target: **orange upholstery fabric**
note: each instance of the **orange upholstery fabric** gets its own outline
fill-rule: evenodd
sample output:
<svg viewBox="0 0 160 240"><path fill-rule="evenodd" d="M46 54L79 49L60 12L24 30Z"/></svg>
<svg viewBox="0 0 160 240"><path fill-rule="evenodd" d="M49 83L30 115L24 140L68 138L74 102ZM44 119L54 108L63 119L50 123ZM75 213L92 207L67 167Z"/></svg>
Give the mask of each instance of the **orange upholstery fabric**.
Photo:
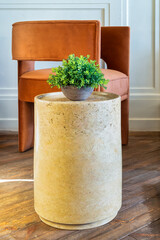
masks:
<svg viewBox="0 0 160 240"><path fill-rule="evenodd" d="M100 22L96 20L68 20L58 21L37 21L21 22L13 24L12 33L12 58L18 61L18 91L19 121L19 151L22 152L32 147L33 147L34 120L33 115L34 107L33 105L34 97L38 94L55 91L60 91L57 87L51 89L46 81L48 78L49 72L42 70L34 71L34 61L60 61L63 59L68 57L68 55L73 53L77 56L83 55L85 56L89 54L91 59L95 60L98 64L100 60Z"/></svg>
<svg viewBox="0 0 160 240"><path fill-rule="evenodd" d="M128 89L129 85L128 83L129 79L128 81L128 76L118 71L107 69L101 69L102 73L103 73L105 78L110 80L107 86L107 90L105 90L105 89L101 87L101 91L105 92L105 91L118 94L118 95L122 96L126 94L128 94Z"/></svg>
<svg viewBox="0 0 160 240"><path fill-rule="evenodd" d="M52 74L52 69L50 68L46 69L44 69L36 70L28 72L25 73L20 76L20 79L27 80L34 79L32 80L39 81L43 81L48 79L49 74Z"/></svg>
<svg viewBox="0 0 160 240"><path fill-rule="evenodd" d="M50 73L52 73L51 69L40 69L42 70L38 70L27 72L21 75L20 79L19 80L18 91L19 99L22 101L30 102L34 102L34 97L37 95L44 93L50 92L54 92L61 91L61 89L56 88L58 87L51 88L46 81L47 81L48 78Z"/></svg>
<svg viewBox="0 0 160 240"><path fill-rule="evenodd" d="M107 64L107 68L109 69L113 69L121 72L129 76L129 66L130 46L130 28L128 27L102 27L101 30L101 57Z"/></svg>
<svg viewBox="0 0 160 240"><path fill-rule="evenodd" d="M62 21L57 21L39 21L21 22L13 24L12 33L12 55L13 59L18 60L18 95L19 117L19 151L22 152L32 147L33 146L34 128L34 104L33 106L34 97L38 94L54 91L61 91L57 88L51 89L46 81L50 72L49 69L34 71L34 61L60 61L64 58L73 53L77 56L82 55L90 55L90 59L95 59L99 64L100 58L100 49L101 51L101 57L107 64L108 70L102 69L106 79L110 79L107 91L116 93L121 95L121 115L122 137L122 144L128 144L128 132L129 126L128 122L129 116L129 65L130 43L130 31L129 27L102 27L100 30L100 23L96 20L84 21L86 20L78 21L73 20L69 21L64 20ZM98 91L106 91L102 88L99 88Z"/></svg>
<svg viewBox="0 0 160 240"><path fill-rule="evenodd" d="M60 61L63 59L68 57L68 55L73 53L77 56L82 55L87 56L88 53L91 59L95 59L98 64L100 57L100 22L91 20L85 21L77 20L69 21L66 20L62 21L34 21L20 22L13 24L12 35L12 53L13 59L20 60L40 60L44 61L48 60L56 61Z"/></svg>
<svg viewBox="0 0 160 240"><path fill-rule="evenodd" d="M111 72L105 72L105 77L106 79L111 78L110 83L108 85L107 91L113 92L117 93L121 95L121 121L122 137L122 141L123 145L128 143L129 123L129 75L130 53L130 28L128 27L102 27L101 30L101 57L107 64L107 68L109 69L113 69L119 72L124 73L127 77L128 78L122 76L117 78L116 80L112 79L110 74ZM105 91L102 87L100 91ZM112 74L115 75L115 72L112 72Z"/></svg>
<svg viewBox="0 0 160 240"><path fill-rule="evenodd" d="M18 85L19 93L19 99L22 101L30 102L34 102L34 97L37 95L44 93L56 91L54 92L61 91L61 90L56 87L55 87L51 89L47 82L46 82L50 73L52 73L51 69L40 69L42 70L38 70L27 72L23 74L22 74L19 80L19 87ZM122 96L128 93L128 77L124 74L120 72L114 70L106 69L101 69L102 73L104 74L105 78L110 80L106 90L103 88L101 88L101 91L105 91L115 93L121 96Z"/></svg>

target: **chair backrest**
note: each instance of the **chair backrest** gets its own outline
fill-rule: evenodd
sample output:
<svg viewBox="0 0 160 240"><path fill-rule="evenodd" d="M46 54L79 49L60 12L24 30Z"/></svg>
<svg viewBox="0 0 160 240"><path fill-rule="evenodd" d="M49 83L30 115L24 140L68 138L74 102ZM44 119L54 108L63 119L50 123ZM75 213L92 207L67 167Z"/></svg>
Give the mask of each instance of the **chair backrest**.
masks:
<svg viewBox="0 0 160 240"><path fill-rule="evenodd" d="M123 27L102 27L101 30L101 58L106 62L109 69L113 69L124 73L129 76L129 72L130 52L130 28L125 26Z"/></svg>
<svg viewBox="0 0 160 240"><path fill-rule="evenodd" d="M13 59L17 60L46 61L60 61L67 58L69 54L73 53L77 56L83 55L84 56L90 55L90 59L95 59L99 64L100 54L100 22L96 20L68 20L63 21L58 20L56 21L34 21L18 22L13 24L12 33L12 55Z"/></svg>

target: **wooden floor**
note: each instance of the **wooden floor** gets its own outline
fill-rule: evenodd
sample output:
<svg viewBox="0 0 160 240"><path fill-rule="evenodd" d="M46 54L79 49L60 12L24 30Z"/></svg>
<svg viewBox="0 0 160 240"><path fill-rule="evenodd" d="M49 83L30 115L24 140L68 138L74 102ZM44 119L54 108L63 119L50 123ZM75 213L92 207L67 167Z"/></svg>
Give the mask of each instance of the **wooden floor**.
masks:
<svg viewBox="0 0 160 240"><path fill-rule="evenodd" d="M17 140L17 135L12 133L0 133L0 219L0 240L26 240L30 239L53 240L86 240L90 239L99 240L116 240L120 239L129 240L146 240L151 239L155 240L160 239L160 134L131 134L128 146L123 146L123 204L121 209L116 218L110 223L100 227L89 230L77 231L73 231L59 230L48 226L41 222L34 210L33 203L33 181L29 180L33 178L33 149L24 153L18 153ZM28 179L28 181L16 181L16 179ZM4 181L7 179L15 179L15 181Z"/></svg>

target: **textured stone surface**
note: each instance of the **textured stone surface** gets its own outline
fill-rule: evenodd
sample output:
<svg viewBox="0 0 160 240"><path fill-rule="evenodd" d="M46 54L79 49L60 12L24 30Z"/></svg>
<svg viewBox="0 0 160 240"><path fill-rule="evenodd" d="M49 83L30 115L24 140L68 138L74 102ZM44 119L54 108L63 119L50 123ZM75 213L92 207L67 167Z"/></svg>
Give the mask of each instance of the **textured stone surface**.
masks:
<svg viewBox="0 0 160 240"><path fill-rule="evenodd" d="M35 98L35 132L34 165L34 170L35 186L34 184L35 209L43 221L47 220L46 223L53 226L66 229L83 229L101 225L109 221L114 218L121 206L121 199L122 183L121 179L122 169L121 162L122 158L121 149L120 109L120 97L114 94L93 92L91 96L85 101L71 101L64 97L63 93L53 93L39 96Z"/></svg>

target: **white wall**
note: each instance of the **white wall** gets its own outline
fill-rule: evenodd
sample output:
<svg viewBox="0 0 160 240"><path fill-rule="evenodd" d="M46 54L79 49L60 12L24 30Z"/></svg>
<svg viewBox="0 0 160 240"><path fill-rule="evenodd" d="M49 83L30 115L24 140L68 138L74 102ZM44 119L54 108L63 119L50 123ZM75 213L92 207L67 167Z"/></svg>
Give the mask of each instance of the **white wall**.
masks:
<svg viewBox="0 0 160 240"><path fill-rule="evenodd" d="M130 130L150 130L160 131L160 94L159 59L159 0L77 0L73 1L37 0L0 0L0 129L13 130L17 130L17 65L16 61L12 61L11 52L11 37L12 23L19 21L36 20L81 19L99 19L104 26L125 25L131 25L131 61L130 96ZM49 66L53 63L36 62L36 68L44 68Z"/></svg>
<svg viewBox="0 0 160 240"><path fill-rule="evenodd" d="M128 0L126 6L126 24L131 26L131 65L130 72L131 76L130 83L130 91L131 95L130 108L130 128L133 130L147 130L160 131L160 74L159 69L160 65L159 58L160 52L159 45L160 41L159 36L159 19L159 0Z"/></svg>

